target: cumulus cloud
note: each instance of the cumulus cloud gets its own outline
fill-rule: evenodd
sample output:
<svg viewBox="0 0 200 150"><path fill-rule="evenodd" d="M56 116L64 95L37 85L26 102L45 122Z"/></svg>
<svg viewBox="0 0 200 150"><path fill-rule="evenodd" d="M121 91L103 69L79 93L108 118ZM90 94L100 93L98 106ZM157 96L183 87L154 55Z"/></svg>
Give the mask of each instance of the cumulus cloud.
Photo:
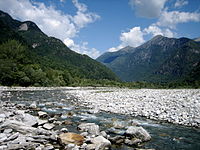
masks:
<svg viewBox="0 0 200 150"><path fill-rule="evenodd" d="M166 26L173 29L174 28L175 28L177 24L182 23L191 22L189 21L198 22L200 21L200 13L192 12L193 13L189 12L185 12L173 11L167 12L169 11L163 11L163 12L159 18L158 23L157 21L157 25L162 26Z"/></svg>
<svg viewBox="0 0 200 150"><path fill-rule="evenodd" d="M148 27L143 29L143 30L139 27L135 27L129 30L129 32L125 32L121 33L120 40L121 40L121 44L120 45L116 47L112 47L107 50L110 52L114 52L119 50L127 46L135 47L139 46L145 42L144 37L148 35L152 35L152 37L157 36L155 35L160 35L171 38L172 36L173 38L176 34L169 29L167 28L161 28L156 25L157 24L153 24Z"/></svg>
<svg viewBox="0 0 200 150"><path fill-rule="evenodd" d="M77 10L75 17L69 14L63 14L63 13L52 6L47 6L43 3L39 2L35 2L28 0L0 0L0 9L8 13L14 18L23 21L30 20L36 23L43 32L49 36L52 36L61 39L64 43L64 39L66 43L66 39L71 39L77 35L81 28L85 27L86 25L95 21L99 18L101 17L97 15L97 14L89 12L86 5L78 2L78 0L72 0L72 1ZM59 0L63 2L65 1L63 0Z"/></svg>
<svg viewBox="0 0 200 150"><path fill-rule="evenodd" d="M129 32L125 32L121 33L120 39L122 42L121 46L122 45L126 45L126 46L128 45L133 47L137 47L138 46L144 42L143 36L143 32L142 32L140 27L135 27L131 29L130 28Z"/></svg>
<svg viewBox="0 0 200 150"><path fill-rule="evenodd" d="M121 49L126 46L126 45L121 45L123 44L120 45L116 47L112 47L107 50L110 52L115 52ZM127 46L128 46L129 45L127 45Z"/></svg>
<svg viewBox="0 0 200 150"><path fill-rule="evenodd" d="M83 42L80 44L75 44L75 42L71 39L65 39L64 41L64 45L65 44L71 49L77 52L78 53L84 54L88 55L94 59L95 59L99 56L100 56L101 53L97 49L88 47L88 42Z"/></svg>
<svg viewBox="0 0 200 150"><path fill-rule="evenodd" d="M157 26L154 24L150 25L147 29L146 27L143 31L144 33L142 34L152 34L153 36L160 35L164 36L169 37L169 38L174 37L174 33L169 29L168 28L166 29L162 29Z"/></svg>
<svg viewBox="0 0 200 150"><path fill-rule="evenodd" d="M122 48L126 46L129 46L136 47L140 45L145 41L143 37L144 33L142 32L140 27L134 27L127 32L122 32L120 36L120 38L121 44L119 46L110 48L108 50L109 52L113 52L117 51Z"/></svg>
<svg viewBox="0 0 200 150"><path fill-rule="evenodd" d="M174 6L176 8L178 8L183 7L183 6L188 4L188 1L186 0L177 0Z"/></svg>
<svg viewBox="0 0 200 150"><path fill-rule="evenodd" d="M78 0L72 0L72 1L74 5L78 10L76 14L73 18L74 23L78 26L76 27L82 28L86 26L86 25L95 21L100 18L100 16L94 13L89 12L87 13L86 14L87 10L87 6L84 4L78 2Z"/></svg>
<svg viewBox="0 0 200 150"><path fill-rule="evenodd" d="M167 0L130 0L129 3L134 9L135 11L136 9L136 14L143 17L151 18L155 18L159 16Z"/></svg>
<svg viewBox="0 0 200 150"><path fill-rule="evenodd" d="M136 12L136 14L143 17L152 18L157 18L158 20L154 23L150 25L143 29L139 27L135 27L130 30L131 31L121 33L120 37L121 43L119 46L108 49L108 51L113 52L118 50L126 46L130 46L135 47L140 45L145 42L144 38L150 35L153 37L157 35L161 35L169 38L174 37L178 34L173 30L175 29L177 24L191 22L200 22L200 13L194 12L188 12L172 11L168 11L168 9L164 7L165 3L169 0L129 0L129 4L133 7ZM188 4L188 0L176 0L175 4L174 2L174 7L181 7Z"/></svg>

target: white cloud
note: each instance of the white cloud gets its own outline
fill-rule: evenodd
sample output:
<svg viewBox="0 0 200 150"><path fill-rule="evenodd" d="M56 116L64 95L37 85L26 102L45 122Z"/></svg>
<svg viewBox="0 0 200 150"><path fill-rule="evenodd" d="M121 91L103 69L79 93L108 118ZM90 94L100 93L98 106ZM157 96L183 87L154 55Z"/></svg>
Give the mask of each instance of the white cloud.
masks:
<svg viewBox="0 0 200 150"><path fill-rule="evenodd" d="M73 17L74 21L74 22L79 28L83 28L84 27L88 24L93 22L100 18L98 15L91 13L85 13L87 14L78 11L76 15Z"/></svg>
<svg viewBox="0 0 200 150"><path fill-rule="evenodd" d="M72 1L74 5L78 10L76 14L73 18L74 23L78 26L76 27L82 28L86 26L86 25L95 21L100 18L100 16L94 13L89 12L87 13L86 14L87 10L87 6L84 4L78 2L78 0L72 0Z"/></svg>
<svg viewBox="0 0 200 150"><path fill-rule="evenodd" d="M110 48L108 50L109 52L113 52L117 51L122 48L127 46L136 47L140 45L145 42L143 37L144 33L142 32L140 27L134 27L127 32L122 32L120 36L121 44L119 46Z"/></svg>
<svg viewBox="0 0 200 150"><path fill-rule="evenodd" d="M83 42L80 44L75 44L75 42L71 39L67 38L69 39L65 39L64 42L65 46L66 45L71 49L77 52L78 53L84 54L88 55L94 59L95 59L99 56L100 56L101 53L97 49L88 47L88 43L87 42Z"/></svg>
<svg viewBox="0 0 200 150"><path fill-rule="evenodd" d="M170 12L166 11L163 11L160 17L158 23L157 21L157 25L161 26L165 26L173 29L174 28L175 28L177 24L182 23L191 22L189 21L198 22L200 21L200 13L192 12L193 13L187 12L171 11Z"/></svg>
<svg viewBox="0 0 200 150"><path fill-rule="evenodd" d="M78 2L78 0L72 0L72 1L77 10L75 17L69 14L63 14L63 13L52 6L47 6L43 3L39 2L35 2L28 0L0 0L0 9L8 13L14 18L19 20L24 21L30 20L36 23L43 32L49 36L52 36L60 39L64 42L66 42L65 38L66 39L71 39L77 35L81 28L85 27L86 25L95 21L99 18L100 18L97 14L89 12L88 13L87 7L86 5ZM65 0L61 0L59 1L63 1Z"/></svg>
<svg viewBox="0 0 200 150"><path fill-rule="evenodd" d="M135 27L131 29L130 30L129 32L125 32L121 33L120 40L121 40L121 44L120 45L116 47L112 47L107 50L110 52L114 52L119 50L127 46L135 47L139 46L145 42L144 37L148 35L152 35L152 37L157 36L155 35L160 35L171 38L172 37L173 37L177 34L173 32L170 29L166 28L161 28L156 25L157 24L153 24L148 27L142 30L140 27Z"/></svg>
<svg viewBox="0 0 200 150"><path fill-rule="evenodd" d="M136 14L140 16L150 18L154 18L159 17L160 14L167 0L129 0L130 5L136 10Z"/></svg>
<svg viewBox="0 0 200 150"><path fill-rule="evenodd" d="M151 25L147 28L146 28L143 30L144 34L152 34L153 36L160 35L164 36L169 37L169 38L174 37L174 33L169 29L168 28L166 29L162 29L157 26L154 24Z"/></svg>
<svg viewBox="0 0 200 150"><path fill-rule="evenodd" d="M129 32L125 32L121 33L120 39L122 42L122 44L120 45L129 46L127 45L134 47L138 46L144 42L143 36L143 32L141 31L140 27L135 27L131 29L130 28Z"/></svg>
<svg viewBox="0 0 200 150"><path fill-rule="evenodd" d="M108 49L109 52L115 52L123 48L124 47L126 46L120 45L117 47L113 47Z"/></svg>
<svg viewBox="0 0 200 150"><path fill-rule="evenodd" d="M77 2L79 1L77 0L72 0L72 1L74 5L78 10L78 11L82 12L86 12L87 10L87 6L85 4Z"/></svg>
<svg viewBox="0 0 200 150"><path fill-rule="evenodd" d="M183 7L183 6L188 4L188 1L186 0L177 0L174 6L176 8L178 8Z"/></svg>
<svg viewBox="0 0 200 150"><path fill-rule="evenodd" d="M75 45L73 40L68 38L66 39L64 39L63 43L68 47L70 48L74 46Z"/></svg>

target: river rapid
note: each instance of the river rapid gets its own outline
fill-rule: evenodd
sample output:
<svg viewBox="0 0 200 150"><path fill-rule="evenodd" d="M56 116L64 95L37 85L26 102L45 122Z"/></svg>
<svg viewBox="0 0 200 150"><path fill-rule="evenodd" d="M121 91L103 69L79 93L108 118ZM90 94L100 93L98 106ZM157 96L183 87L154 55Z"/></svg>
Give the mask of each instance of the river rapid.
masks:
<svg viewBox="0 0 200 150"><path fill-rule="evenodd" d="M160 150L196 150L200 149L200 131L198 119L200 119L199 114L200 108L200 90L159 90L147 89L135 90L111 88L94 88L90 87L84 88L73 87L53 88L16 88L0 87L0 97L1 101L8 101L19 105L22 104L28 106L34 103L40 109L29 112L33 115L37 115L38 110L45 112L51 115L55 115L56 114L60 116L59 121L64 121L66 120L71 123L64 125L59 125L55 127L55 131L65 127L71 132L79 133L77 127L80 123L89 122L95 123L100 126L100 129L111 135L116 134L124 134L124 129L120 128L116 129L112 127L116 125L127 127L134 122L143 127L152 136L151 140L140 145L140 148ZM118 144L113 144L111 148L112 149L120 150L133 149L133 146L128 146L124 144L116 145Z"/></svg>

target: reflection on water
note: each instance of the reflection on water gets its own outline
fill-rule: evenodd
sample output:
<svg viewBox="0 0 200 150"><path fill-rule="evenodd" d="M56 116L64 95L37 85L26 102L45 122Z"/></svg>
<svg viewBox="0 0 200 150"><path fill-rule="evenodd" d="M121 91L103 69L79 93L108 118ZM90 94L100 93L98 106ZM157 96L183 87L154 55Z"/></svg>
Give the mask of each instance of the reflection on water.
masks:
<svg viewBox="0 0 200 150"><path fill-rule="evenodd" d="M47 112L51 114L60 114L60 120L66 120L73 123L67 124L68 130L74 132L78 132L75 127L81 122L94 122L100 125L100 129L108 131L110 128L113 120L124 121L129 123L133 120L137 121L140 125L144 127L152 136L152 140L144 144L142 148L153 148L157 150L200 150L200 129L198 129L169 124L167 123L161 123L147 119L137 117L126 116L117 114L112 114L104 112L101 112L93 114L89 114L87 108L81 108L74 103L78 100L73 96L69 94L66 96L67 90L61 89L63 90L57 90L23 91L6 91L0 92L1 100L10 101L21 104L30 105L33 101L37 103L38 107ZM117 147L119 146L113 146L112 149L132 149L131 147L123 146ZM61 128L66 125L56 126L57 129Z"/></svg>

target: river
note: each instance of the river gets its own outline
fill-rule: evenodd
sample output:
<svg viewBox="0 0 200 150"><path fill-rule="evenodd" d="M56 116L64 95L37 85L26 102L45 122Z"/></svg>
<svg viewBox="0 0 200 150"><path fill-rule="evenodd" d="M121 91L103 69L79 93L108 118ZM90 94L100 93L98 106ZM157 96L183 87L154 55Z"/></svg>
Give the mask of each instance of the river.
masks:
<svg viewBox="0 0 200 150"><path fill-rule="evenodd" d="M145 148L152 148L158 150L200 150L200 128L187 127L164 122L151 120L141 117L134 117L130 115L125 115L105 112L103 111L93 114L89 113L88 108L77 105L78 100L74 95L70 94L73 89L67 88L43 89L43 88L31 90L31 88L23 88L23 90L17 89L11 89L7 88L6 90L1 90L0 96L2 101L10 101L19 104L31 105L34 102L36 102L38 107L43 111L47 112L50 114L55 114L62 115L60 119L64 121L65 119L73 123L67 126L68 130L79 133L76 129L77 125L82 122L93 122L99 125L102 130L109 132L112 122L117 120L118 122L129 123L133 120L138 122L141 126L149 132L152 137L151 141L145 143L140 147ZM125 145L118 146L113 144L112 149L121 150L131 149L133 148ZM61 128L65 125L55 127L57 129ZM31 114L37 114L34 110ZM121 132L123 133L123 129Z"/></svg>

